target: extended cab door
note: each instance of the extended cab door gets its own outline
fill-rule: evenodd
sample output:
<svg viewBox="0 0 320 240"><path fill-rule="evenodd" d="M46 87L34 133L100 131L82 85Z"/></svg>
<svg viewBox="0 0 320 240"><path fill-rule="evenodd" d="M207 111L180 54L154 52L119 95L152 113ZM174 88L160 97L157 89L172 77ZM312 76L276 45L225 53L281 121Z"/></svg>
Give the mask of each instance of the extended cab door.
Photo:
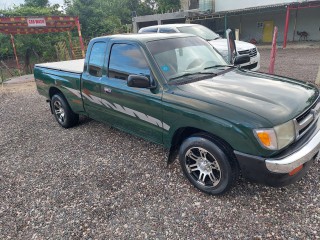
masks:
<svg viewBox="0 0 320 240"><path fill-rule="evenodd" d="M143 51L138 44L112 41L110 44L109 60L107 64L108 68L108 76L101 81L101 97L105 110L105 114L111 118L113 122L112 125L131 133L135 134L147 139L158 143L162 143L162 131L166 131L170 128L163 122L162 107L162 90L159 85L155 90L127 87L127 77L132 74L137 75L143 75L152 78L152 74Z"/></svg>
<svg viewBox="0 0 320 240"><path fill-rule="evenodd" d="M81 89L84 106L85 110L91 118L98 120L103 120L101 117L101 112L103 112L104 108L101 103L100 95L101 91L101 79L106 77L106 73L103 67L106 58L107 58L106 54L107 42L103 41L98 41L89 45L87 54L89 54L86 59L84 73L83 71L81 82Z"/></svg>

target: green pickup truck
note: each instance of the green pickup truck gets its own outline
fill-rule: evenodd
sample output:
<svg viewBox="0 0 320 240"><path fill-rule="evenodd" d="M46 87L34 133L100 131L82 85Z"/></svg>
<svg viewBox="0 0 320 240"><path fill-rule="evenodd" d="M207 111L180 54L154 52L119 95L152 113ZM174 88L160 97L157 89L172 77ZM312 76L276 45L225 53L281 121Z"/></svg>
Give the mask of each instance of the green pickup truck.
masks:
<svg viewBox="0 0 320 240"><path fill-rule="evenodd" d="M249 71L230 65L204 40L195 35L179 34L116 35L96 38L90 41L85 59L54 63L36 64L34 71L38 92L45 96L58 123L66 129L77 124L80 115L84 115L161 145L169 149L168 164L173 162L178 156L184 174L195 187L206 193L214 195L225 193L237 180L240 174L252 180L273 186L282 186L293 182L301 178L319 155L320 139L320 112L319 89L311 84L288 78ZM235 62L241 64L246 59L235 57Z"/></svg>

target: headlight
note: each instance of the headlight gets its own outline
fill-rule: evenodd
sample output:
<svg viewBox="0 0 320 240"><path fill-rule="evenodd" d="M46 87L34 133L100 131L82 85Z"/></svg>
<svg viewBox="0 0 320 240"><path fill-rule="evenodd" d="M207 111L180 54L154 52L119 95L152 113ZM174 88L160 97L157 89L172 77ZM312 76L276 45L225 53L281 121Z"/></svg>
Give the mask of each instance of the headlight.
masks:
<svg viewBox="0 0 320 240"><path fill-rule="evenodd" d="M264 147L271 150L279 150L285 147L295 140L295 129L293 121L289 121L289 122L277 126L273 128L265 129L258 129L254 130L255 135L260 144Z"/></svg>

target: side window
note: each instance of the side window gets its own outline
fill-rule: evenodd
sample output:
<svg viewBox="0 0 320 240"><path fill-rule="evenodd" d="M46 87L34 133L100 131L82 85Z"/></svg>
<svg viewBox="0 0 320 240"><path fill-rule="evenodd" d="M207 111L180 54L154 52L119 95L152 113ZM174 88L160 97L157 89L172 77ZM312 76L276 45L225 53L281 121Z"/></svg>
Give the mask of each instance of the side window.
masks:
<svg viewBox="0 0 320 240"><path fill-rule="evenodd" d="M176 33L176 31L174 29L170 28L160 28L159 31L161 33Z"/></svg>
<svg viewBox="0 0 320 240"><path fill-rule="evenodd" d="M89 62L88 66L89 64L88 70L89 68L89 74L96 77L101 77L102 75L102 70L104 61L105 53L106 43L102 42L98 42L93 45L90 55Z"/></svg>
<svg viewBox="0 0 320 240"><path fill-rule="evenodd" d="M109 67L109 72L108 76L111 78L116 78L118 79L127 80L128 76L132 74L135 75L140 75L149 76L150 72L149 68L144 56L141 51L137 46L128 44L114 44L112 47L110 56Z"/></svg>

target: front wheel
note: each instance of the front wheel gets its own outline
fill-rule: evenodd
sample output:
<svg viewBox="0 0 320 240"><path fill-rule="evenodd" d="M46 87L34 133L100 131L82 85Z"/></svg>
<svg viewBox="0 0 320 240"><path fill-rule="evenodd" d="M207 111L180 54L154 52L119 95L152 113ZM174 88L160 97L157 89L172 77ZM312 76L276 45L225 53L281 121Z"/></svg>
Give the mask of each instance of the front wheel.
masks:
<svg viewBox="0 0 320 240"><path fill-rule="evenodd" d="M202 136L192 136L185 140L181 146L179 153L179 160L184 174L187 178L195 187L204 192L213 195L219 195L228 191L238 178L239 172L238 167L234 159L230 150L221 143L214 140L208 140L211 138L206 138Z"/></svg>
<svg viewBox="0 0 320 240"><path fill-rule="evenodd" d="M78 123L79 119L79 115L74 113L71 109L68 103L63 96L59 94L56 94L52 97L51 102L51 107L54 115L57 121L61 126L65 128L69 128L72 127Z"/></svg>

